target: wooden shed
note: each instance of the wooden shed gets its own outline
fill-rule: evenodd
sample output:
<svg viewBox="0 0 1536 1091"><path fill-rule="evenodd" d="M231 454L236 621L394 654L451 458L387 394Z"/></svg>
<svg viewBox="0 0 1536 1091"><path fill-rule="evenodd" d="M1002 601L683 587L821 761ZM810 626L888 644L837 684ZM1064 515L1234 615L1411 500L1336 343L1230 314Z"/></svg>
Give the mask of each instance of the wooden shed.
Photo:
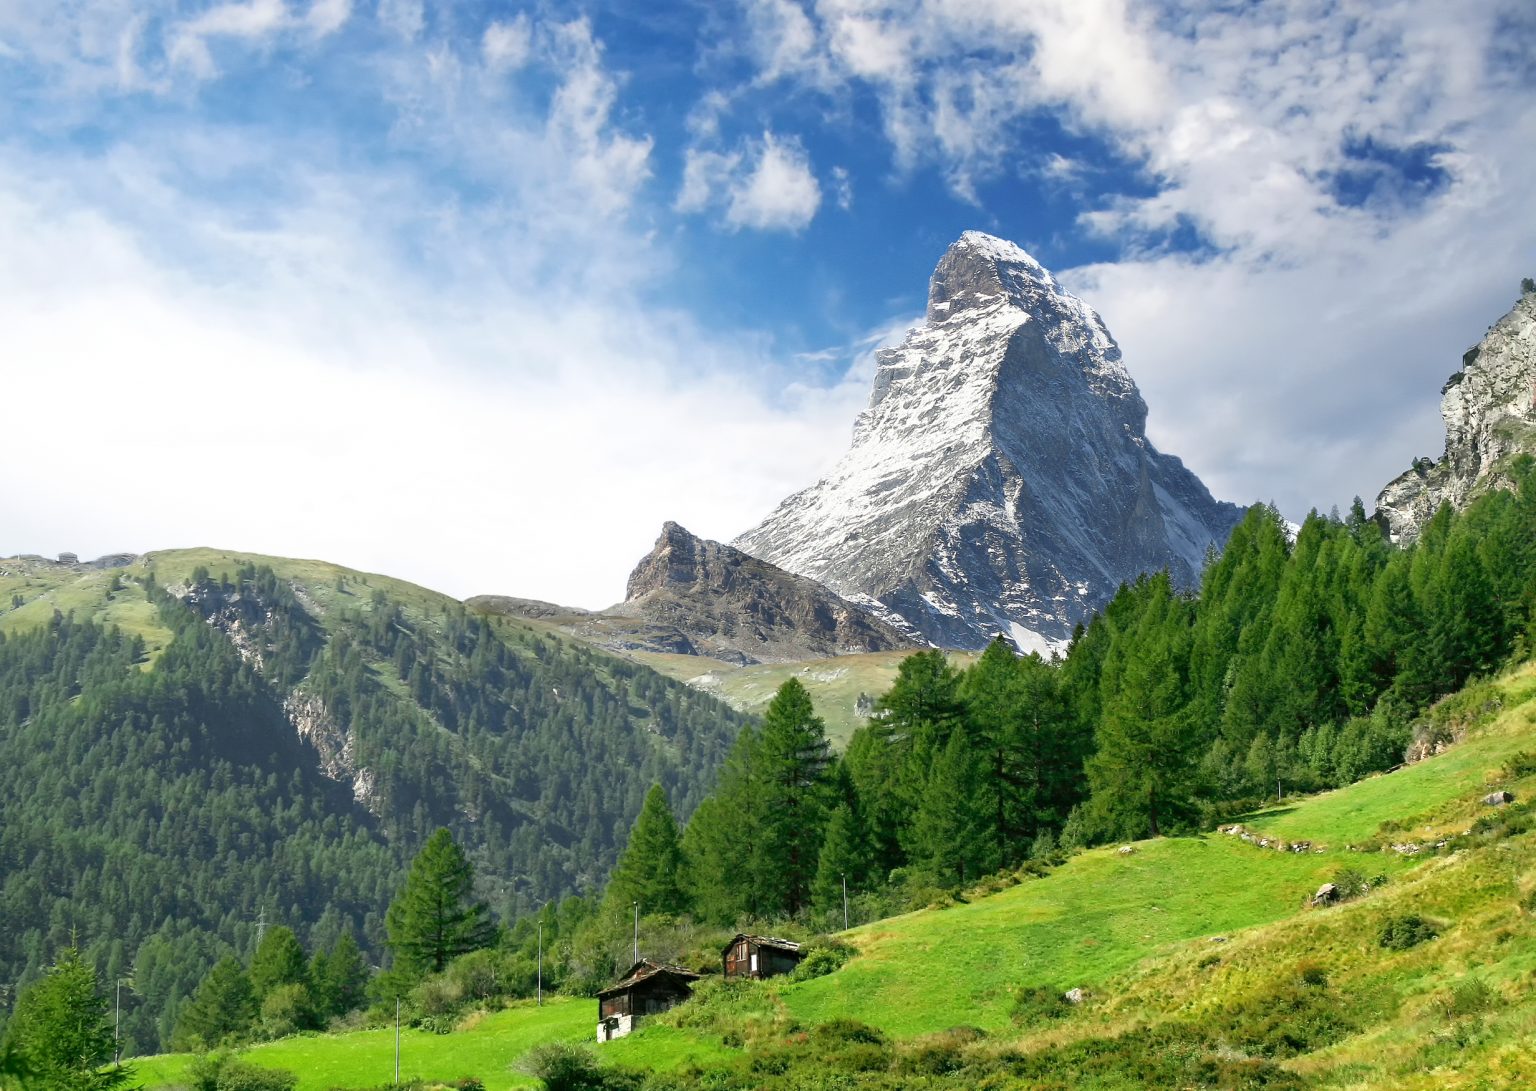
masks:
<svg viewBox="0 0 1536 1091"><path fill-rule="evenodd" d="M725 978L741 978L760 979L793 971L804 956L802 945L791 941L742 933L738 935L721 951Z"/></svg>
<svg viewBox="0 0 1536 1091"><path fill-rule="evenodd" d="M687 969L643 959L631 967L619 982L598 993L599 1004L598 1043L628 1034L642 1017L662 1012L689 998L692 985L701 975Z"/></svg>

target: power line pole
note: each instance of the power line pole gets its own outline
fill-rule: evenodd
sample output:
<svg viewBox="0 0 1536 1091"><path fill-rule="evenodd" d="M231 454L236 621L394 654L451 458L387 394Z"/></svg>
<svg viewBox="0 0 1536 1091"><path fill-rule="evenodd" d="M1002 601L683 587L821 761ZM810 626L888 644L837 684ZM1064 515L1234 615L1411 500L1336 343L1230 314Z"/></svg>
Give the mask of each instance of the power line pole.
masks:
<svg viewBox="0 0 1536 1091"><path fill-rule="evenodd" d="M542 1006L542 919L540 919L537 926L538 932L538 960L537 983L537 1006Z"/></svg>
<svg viewBox="0 0 1536 1091"><path fill-rule="evenodd" d="M841 875L842 885L843 912L844 924L844 931L848 930L849 926L848 899L847 893L846 874Z"/></svg>
<svg viewBox="0 0 1536 1091"><path fill-rule="evenodd" d="M397 1086L400 1082L400 998L397 996L395 1023L395 1076L394 1081Z"/></svg>
<svg viewBox="0 0 1536 1091"><path fill-rule="evenodd" d="M634 944L633 948L634 958L634 962L638 963L640 959L638 943L638 901L633 902L634 914Z"/></svg>

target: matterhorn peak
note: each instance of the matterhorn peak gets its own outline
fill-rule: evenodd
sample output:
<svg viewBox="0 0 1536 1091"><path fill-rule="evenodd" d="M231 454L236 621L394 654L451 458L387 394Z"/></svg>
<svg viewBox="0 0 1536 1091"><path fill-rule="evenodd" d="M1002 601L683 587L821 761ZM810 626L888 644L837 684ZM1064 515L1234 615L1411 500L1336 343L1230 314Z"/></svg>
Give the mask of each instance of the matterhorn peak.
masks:
<svg viewBox="0 0 1536 1091"><path fill-rule="evenodd" d="M785 500L765 521L736 540L738 548L898 618L938 645L981 647L1001 629L1027 650L1063 647L1074 626L1138 574L1167 567L1184 587L1196 582L1208 548L1222 544L1241 513L1234 505L1218 503L1178 459L1160 454L1145 436L1146 407L1102 319L1014 243L971 230L941 257L930 282L928 317L900 346L880 352L869 405L856 422L852 448L823 481Z"/></svg>
<svg viewBox="0 0 1536 1091"><path fill-rule="evenodd" d="M974 230L964 233L941 258L930 282L927 318L929 322L945 321L969 307L1004 302L1026 307L1030 297L1042 290L1060 292L1059 286L1049 272L1017 244Z"/></svg>

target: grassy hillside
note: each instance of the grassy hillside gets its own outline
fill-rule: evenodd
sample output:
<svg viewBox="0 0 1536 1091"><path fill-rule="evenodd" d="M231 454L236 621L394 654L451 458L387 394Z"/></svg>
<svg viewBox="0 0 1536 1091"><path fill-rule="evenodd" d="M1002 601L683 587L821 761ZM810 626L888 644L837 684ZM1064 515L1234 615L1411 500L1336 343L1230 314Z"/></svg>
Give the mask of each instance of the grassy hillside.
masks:
<svg viewBox="0 0 1536 1091"><path fill-rule="evenodd" d="M756 1072L720 1086L769 1086L807 1050L841 1032L829 1020L848 1016L879 1029L895 1044L861 1047L865 1074L848 1086L911 1086L889 1072L922 1072L931 1087L983 1086L1000 1071L1022 1080L1040 1065L1060 1064L1075 1075L1058 1086L1167 1086L1158 1075L1126 1074L1114 1059L1149 1049L1147 1066L1206 1051L1213 1059L1208 1082L1177 1076L1203 1086L1516 1087L1536 1082L1536 836L1525 804L1493 811L1480 798L1497 786L1526 801L1536 796L1536 760L1510 763L1518 753L1536 753L1536 663L1457 698L1451 719L1462 736L1446 753L1333 793L1297 800L1243 820L1251 831L1315 842L1308 853L1279 852L1225 833L1104 848L1079 855L1044 878L1029 878L994 893L973 892L968 903L884 920L847 934L860 955L829 976L801 983L768 982L741 999L690 1004L599 1053L605 1062L670 1071L680 1065ZM491 1088L520 1086L506 1067L536 1040L588 1041L594 1019L592 1001L565 1001L540 1011L518 1007L433 1043L411 1038L424 1060L412 1072L444 1079L476 1074ZM379 1032L259 1046L250 1058L301 1070L301 1091L320 1091L364 1045L377 1050ZM1031 986L1086 989L1087 1000L1076 1008L1012 1018L1016 991ZM1346 869L1372 880L1377 888L1334 907L1309 908L1309 895ZM1438 936L1402 951L1385 949L1379 940L1389 919L1422 917ZM1439 854L1396 852L1410 832L1417 845L1461 834ZM181 1061L155 1058L140 1070L152 1078L169 1078Z"/></svg>
<svg viewBox="0 0 1536 1091"><path fill-rule="evenodd" d="M179 1006L211 963L227 951L250 955L258 918L290 926L311 951L351 931L376 962L384 936L383 914L420 842L438 826L448 826L476 864L480 892L505 919L555 898L601 887L648 789L661 782L683 816L702 798L745 719L726 705L637 664L512 619L479 617L449 597L397 580L320 562L201 549L153 553L117 570L0 558L0 760L13 779L0 804L0 980L26 985L73 935L106 977L138 966L142 987L123 1029L140 1049L169 1041Z"/></svg>
<svg viewBox="0 0 1536 1091"><path fill-rule="evenodd" d="M760 715L783 682L794 676L807 688L835 748L841 750L868 715L859 711L860 698L873 700L890 689L901 663L912 651L858 654L799 663L735 665L693 656L640 652L631 653L633 658L662 673L712 695L743 712ZM950 652L948 657L958 670L975 661L976 652Z"/></svg>

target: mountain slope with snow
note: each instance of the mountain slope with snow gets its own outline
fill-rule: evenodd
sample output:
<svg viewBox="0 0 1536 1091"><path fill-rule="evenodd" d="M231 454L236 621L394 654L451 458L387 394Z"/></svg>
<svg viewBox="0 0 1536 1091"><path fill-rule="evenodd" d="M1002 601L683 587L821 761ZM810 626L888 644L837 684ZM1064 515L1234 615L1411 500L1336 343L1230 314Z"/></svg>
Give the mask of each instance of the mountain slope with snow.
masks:
<svg viewBox="0 0 1536 1091"><path fill-rule="evenodd" d="M1168 567L1181 585L1195 582L1209 547L1221 545L1241 510L1213 500L1204 485L1177 458L1159 453L1145 437L1146 407L1100 317L1019 247L979 232L968 232L942 257L931 281L926 321L899 347L881 352L870 403L855 425L852 447L825 479L783 501L767 519L735 541L738 549L821 582L847 599L875 604L940 646L977 647L1004 631L1025 649L1058 647L1075 625L1138 573Z"/></svg>

